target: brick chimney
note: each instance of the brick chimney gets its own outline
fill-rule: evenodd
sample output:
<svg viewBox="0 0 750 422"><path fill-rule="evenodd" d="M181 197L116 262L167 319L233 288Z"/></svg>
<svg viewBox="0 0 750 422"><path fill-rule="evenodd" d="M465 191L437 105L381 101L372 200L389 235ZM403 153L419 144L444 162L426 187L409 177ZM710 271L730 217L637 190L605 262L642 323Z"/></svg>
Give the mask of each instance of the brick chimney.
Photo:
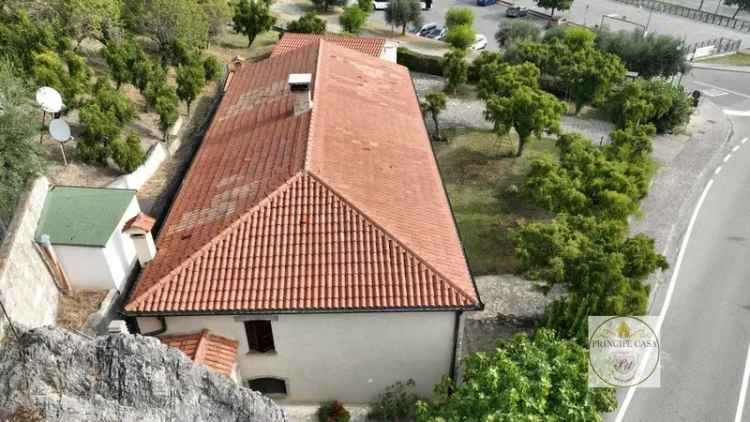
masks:
<svg viewBox="0 0 750 422"><path fill-rule="evenodd" d="M311 98L311 90L312 76L309 72L304 74L290 74L288 80L289 87L294 96L294 115L298 116L311 110L313 106Z"/></svg>

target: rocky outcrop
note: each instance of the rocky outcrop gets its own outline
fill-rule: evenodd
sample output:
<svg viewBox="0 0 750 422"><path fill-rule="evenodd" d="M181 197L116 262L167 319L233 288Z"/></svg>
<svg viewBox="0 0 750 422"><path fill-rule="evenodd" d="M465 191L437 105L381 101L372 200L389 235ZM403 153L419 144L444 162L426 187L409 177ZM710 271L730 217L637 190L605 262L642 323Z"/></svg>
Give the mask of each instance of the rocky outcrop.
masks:
<svg viewBox="0 0 750 422"><path fill-rule="evenodd" d="M137 335L117 335L88 338L63 329L47 327L21 332L20 341L8 336L0 347L0 421L6 415L16 415L11 420L136 422L145 421L228 421L285 422L286 418L282 410L271 400L246 388L240 387L228 378L192 361L176 349L168 348L156 339Z"/></svg>

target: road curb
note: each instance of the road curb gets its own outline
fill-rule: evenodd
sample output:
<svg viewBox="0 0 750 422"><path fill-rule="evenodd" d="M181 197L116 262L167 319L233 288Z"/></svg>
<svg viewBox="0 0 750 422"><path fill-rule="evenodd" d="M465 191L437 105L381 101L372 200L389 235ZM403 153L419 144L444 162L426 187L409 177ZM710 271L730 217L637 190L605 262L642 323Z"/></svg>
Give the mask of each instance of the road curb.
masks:
<svg viewBox="0 0 750 422"><path fill-rule="evenodd" d="M695 62L691 64L691 67L697 69L701 69L721 71L741 73L750 73L750 67L732 66L716 65L714 64L700 63Z"/></svg>

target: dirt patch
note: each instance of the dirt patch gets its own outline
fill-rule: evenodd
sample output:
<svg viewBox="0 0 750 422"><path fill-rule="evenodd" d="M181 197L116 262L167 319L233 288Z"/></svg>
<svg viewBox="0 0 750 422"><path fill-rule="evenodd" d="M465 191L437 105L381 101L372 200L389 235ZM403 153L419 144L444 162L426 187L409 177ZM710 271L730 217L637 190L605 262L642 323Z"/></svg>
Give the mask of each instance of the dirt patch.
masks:
<svg viewBox="0 0 750 422"><path fill-rule="evenodd" d="M61 327L72 329L79 329L83 327L89 315L97 311L101 303L108 293L108 290L88 289L75 290L71 295L60 295L58 305L57 325Z"/></svg>

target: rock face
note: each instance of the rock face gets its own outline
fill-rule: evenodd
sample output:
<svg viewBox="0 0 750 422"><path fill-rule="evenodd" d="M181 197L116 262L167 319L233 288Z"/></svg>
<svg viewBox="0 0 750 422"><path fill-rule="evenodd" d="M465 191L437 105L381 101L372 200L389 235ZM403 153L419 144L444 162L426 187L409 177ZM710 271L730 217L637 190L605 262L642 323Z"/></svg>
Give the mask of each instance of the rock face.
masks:
<svg viewBox="0 0 750 422"><path fill-rule="evenodd" d="M4 420L3 415L35 414L39 417L24 420L63 421L183 421L187 422L222 421L287 422L284 413L273 401L251 390L238 386L228 378L192 361L176 349L168 348L156 339L137 335L113 335L90 339L66 330L48 327L22 332L19 342L9 335L0 346L0 420Z"/></svg>

